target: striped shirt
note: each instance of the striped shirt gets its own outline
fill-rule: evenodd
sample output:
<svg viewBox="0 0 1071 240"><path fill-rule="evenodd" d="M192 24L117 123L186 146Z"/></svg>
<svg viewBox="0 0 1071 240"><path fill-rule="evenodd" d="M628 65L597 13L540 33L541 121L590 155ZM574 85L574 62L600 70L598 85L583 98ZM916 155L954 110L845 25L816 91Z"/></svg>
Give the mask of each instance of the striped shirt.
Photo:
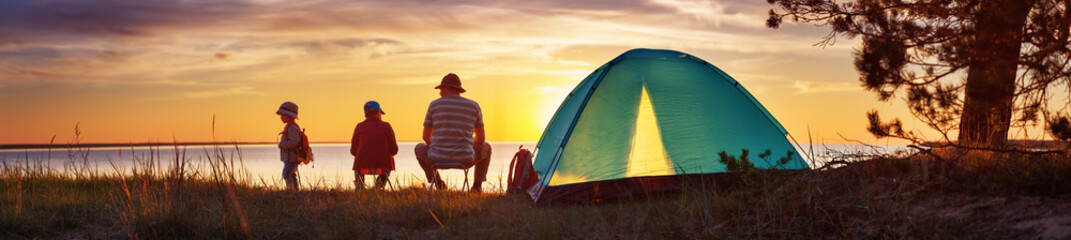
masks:
<svg viewBox="0 0 1071 240"><path fill-rule="evenodd" d="M437 162L453 162L468 163L474 160L473 138L474 127L483 127L482 113L478 103L458 95L448 95L430 102L424 122L424 127L434 127L428 153L430 160Z"/></svg>

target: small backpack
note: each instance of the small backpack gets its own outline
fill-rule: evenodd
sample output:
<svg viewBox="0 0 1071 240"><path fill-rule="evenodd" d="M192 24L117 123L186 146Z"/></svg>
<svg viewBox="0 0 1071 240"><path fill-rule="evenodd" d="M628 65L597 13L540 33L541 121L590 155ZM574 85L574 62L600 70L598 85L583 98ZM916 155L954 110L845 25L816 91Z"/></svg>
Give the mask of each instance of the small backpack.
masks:
<svg viewBox="0 0 1071 240"><path fill-rule="evenodd" d="M516 194L525 193L527 189L533 185L538 181L537 174L533 167L532 162L533 155L529 150L525 149L524 150L522 145L518 152L514 156L510 164L510 168L507 183L507 194Z"/></svg>
<svg viewBox="0 0 1071 240"><path fill-rule="evenodd" d="M296 150L298 154L297 158L298 162L307 165L314 161L313 154L310 146L309 145L308 137L305 133L305 129L301 128L301 142ZM289 128L289 124L283 132L284 138L288 138L287 132ZM290 123L296 126L296 123Z"/></svg>

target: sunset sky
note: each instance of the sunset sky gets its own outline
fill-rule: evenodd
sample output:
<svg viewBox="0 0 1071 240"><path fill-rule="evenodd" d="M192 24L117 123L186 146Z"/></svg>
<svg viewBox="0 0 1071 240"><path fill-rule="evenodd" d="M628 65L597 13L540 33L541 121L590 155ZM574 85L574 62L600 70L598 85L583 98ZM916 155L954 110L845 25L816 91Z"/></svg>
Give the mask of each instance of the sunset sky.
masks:
<svg viewBox="0 0 1071 240"><path fill-rule="evenodd" d="M770 5L758 0L696 1L688 0L610 1L361 1L339 0L290 1L52 0L0 0L0 109L5 117L0 125L0 144L47 143L55 134L57 143L72 142L76 123L82 131L82 142L212 141L212 121L215 116L215 139L229 141L275 141L283 125L274 112L283 101L294 101L300 106L298 123L307 129L311 141L348 141L355 124L364 119L360 108L366 100L380 101L400 140L418 141L427 104L438 96L434 87L446 73L458 73L469 92L462 95L477 101L483 108L489 141L537 141L551 115L568 91L596 68L631 48L672 49L688 53L714 64L742 83L798 140L831 143L843 142L842 137L880 144L865 129L865 112L876 108L885 116L912 119L899 99L885 104L861 88L850 56L859 39L839 38L835 45L823 48L813 46L829 29L790 22L776 30L763 26ZM905 127L915 129L924 127L909 120Z"/></svg>

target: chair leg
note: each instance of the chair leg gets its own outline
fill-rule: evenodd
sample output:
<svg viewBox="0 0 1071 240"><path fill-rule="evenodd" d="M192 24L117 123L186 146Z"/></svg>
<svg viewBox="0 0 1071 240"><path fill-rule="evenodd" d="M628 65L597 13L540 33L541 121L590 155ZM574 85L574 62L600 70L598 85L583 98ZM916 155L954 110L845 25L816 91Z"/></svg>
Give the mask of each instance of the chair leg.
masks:
<svg viewBox="0 0 1071 240"><path fill-rule="evenodd" d="M364 188L364 179L363 174L357 173L356 173L354 182L355 190L363 190Z"/></svg>
<svg viewBox="0 0 1071 240"><path fill-rule="evenodd" d="M441 191L443 189L438 189L438 182L442 181L442 179L438 171L438 169L436 169L435 172L434 177L430 184L431 186L428 188L432 191L440 190Z"/></svg>
<svg viewBox="0 0 1071 240"><path fill-rule="evenodd" d="M468 174L468 169L464 169L465 178L464 181L462 191L467 191L469 187Z"/></svg>
<svg viewBox="0 0 1071 240"><path fill-rule="evenodd" d="M435 175L433 180L431 184L433 185L428 189L434 190L437 189L442 190L446 188L445 183L442 187L437 187L438 183L443 181L441 175L439 171L441 169L435 169ZM464 176L465 178L461 190L464 191L468 190L470 188L469 184L468 175L469 170L467 169L459 169L464 171Z"/></svg>

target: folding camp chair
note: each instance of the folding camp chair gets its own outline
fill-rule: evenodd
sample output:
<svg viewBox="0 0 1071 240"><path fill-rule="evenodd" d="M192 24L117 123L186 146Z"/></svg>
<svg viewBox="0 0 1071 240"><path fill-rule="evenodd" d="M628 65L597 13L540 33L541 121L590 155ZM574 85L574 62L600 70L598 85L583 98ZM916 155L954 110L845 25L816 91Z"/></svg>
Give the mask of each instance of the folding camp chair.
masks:
<svg viewBox="0 0 1071 240"><path fill-rule="evenodd" d="M462 192L468 188L468 172L470 167L464 165L460 163L435 163L431 166L436 170L435 179L432 183L430 189L432 190L436 190L436 186L439 181L442 181L441 174L437 171L448 169L454 169L463 170L465 178L462 189Z"/></svg>

